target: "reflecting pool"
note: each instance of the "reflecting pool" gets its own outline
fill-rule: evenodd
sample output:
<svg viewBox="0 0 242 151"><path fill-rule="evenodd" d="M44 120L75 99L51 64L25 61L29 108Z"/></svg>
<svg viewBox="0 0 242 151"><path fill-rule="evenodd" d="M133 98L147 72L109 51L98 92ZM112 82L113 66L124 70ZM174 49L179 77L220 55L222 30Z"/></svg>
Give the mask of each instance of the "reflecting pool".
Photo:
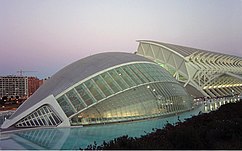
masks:
<svg viewBox="0 0 242 151"><path fill-rule="evenodd" d="M49 149L53 150L66 149L76 149L85 148L86 146L95 142L99 145L104 141L108 141L121 136L126 135L133 137L139 137L153 131L152 129L161 128L168 122L172 124L177 122L178 118L182 121L187 118L189 118L194 115L196 115L203 110L204 106L201 106L191 111L179 114L175 116L159 119L154 119L139 121L124 123L103 125L89 126L83 127L61 128L39 129L22 131L10 133L2 133L0 138L0 149L9 149L13 150L20 149Z"/></svg>

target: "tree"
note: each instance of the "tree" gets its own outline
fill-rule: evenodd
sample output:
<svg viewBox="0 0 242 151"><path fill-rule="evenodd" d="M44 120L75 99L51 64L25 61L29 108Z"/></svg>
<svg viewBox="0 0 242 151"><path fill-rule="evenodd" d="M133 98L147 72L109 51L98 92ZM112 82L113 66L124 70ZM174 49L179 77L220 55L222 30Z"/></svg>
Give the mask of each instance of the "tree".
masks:
<svg viewBox="0 0 242 151"><path fill-rule="evenodd" d="M3 105L4 105L8 98L6 97L8 96L3 96L1 100L0 98L0 104Z"/></svg>

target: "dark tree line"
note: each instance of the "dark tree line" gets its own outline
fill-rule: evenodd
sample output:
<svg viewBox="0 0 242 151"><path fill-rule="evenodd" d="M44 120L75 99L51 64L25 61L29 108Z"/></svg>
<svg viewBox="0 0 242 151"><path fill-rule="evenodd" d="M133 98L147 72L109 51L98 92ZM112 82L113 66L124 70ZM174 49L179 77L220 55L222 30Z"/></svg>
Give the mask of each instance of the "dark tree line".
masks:
<svg viewBox="0 0 242 151"><path fill-rule="evenodd" d="M99 146L95 143L86 147L86 149L96 149L100 150L119 149L125 150L126 149L173 149L187 149L191 150L196 149L235 149L242 149L242 101L239 102L227 104L222 106L216 111L204 114L201 114L185 120L184 122L179 122L173 125L168 123L166 125L163 129L154 129L153 132L149 133L138 138L130 137L126 135L115 139L108 142L104 142Z"/></svg>

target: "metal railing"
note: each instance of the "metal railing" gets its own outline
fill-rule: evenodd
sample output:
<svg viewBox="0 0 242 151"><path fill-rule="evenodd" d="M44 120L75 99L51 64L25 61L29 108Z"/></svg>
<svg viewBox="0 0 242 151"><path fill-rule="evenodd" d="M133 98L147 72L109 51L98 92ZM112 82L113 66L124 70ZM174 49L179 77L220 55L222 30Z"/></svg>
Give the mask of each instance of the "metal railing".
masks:
<svg viewBox="0 0 242 151"><path fill-rule="evenodd" d="M202 112L208 112L216 110L221 106L228 103L233 103L241 100L241 97L239 95L235 95L233 96L218 98L212 98L206 99L194 100L194 106L203 105L204 107Z"/></svg>

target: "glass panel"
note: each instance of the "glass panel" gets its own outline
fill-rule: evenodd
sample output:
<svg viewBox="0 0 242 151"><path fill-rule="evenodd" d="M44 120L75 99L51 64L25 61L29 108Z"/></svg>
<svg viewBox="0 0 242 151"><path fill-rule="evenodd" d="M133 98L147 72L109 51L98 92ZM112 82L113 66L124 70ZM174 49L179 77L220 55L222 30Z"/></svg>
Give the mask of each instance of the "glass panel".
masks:
<svg viewBox="0 0 242 151"><path fill-rule="evenodd" d="M34 120L33 118L33 121L37 127L38 126L40 125L35 118Z"/></svg>
<svg viewBox="0 0 242 151"><path fill-rule="evenodd" d="M124 70L129 76L129 78L130 76L132 80L138 85L138 84L142 84L142 82L135 74L128 66L126 66L121 68L125 69Z"/></svg>
<svg viewBox="0 0 242 151"><path fill-rule="evenodd" d="M144 65L146 64L137 64L135 65L142 75L148 79L150 83L151 82L154 81L153 76L151 76L155 73L152 73L152 72L149 67L149 69Z"/></svg>
<svg viewBox="0 0 242 151"><path fill-rule="evenodd" d="M94 97L97 101L101 100L103 98L101 94L100 92L99 94L98 88L97 88L95 83L91 80L89 80L85 82L85 84Z"/></svg>
<svg viewBox="0 0 242 151"><path fill-rule="evenodd" d="M36 111L34 114L35 117L38 117L38 115Z"/></svg>
<svg viewBox="0 0 242 151"><path fill-rule="evenodd" d="M31 125L34 126L36 125L34 123L31 119L30 121Z"/></svg>
<svg viewBox="0 0 242 151"><path fill-rule="evenodd" d="M136 85L134 81L133 83L133 81L124 70L121 69L123 68L117 68L116 71L120 74L122 75L120 75L129 86L130 87L135 86Z"/></svg>
<svg viewBox="0 0 242 151"><path fill-rule="evenodd" d="M78 111L84 108L85 106L82 102L80 98L79 96L78 98L78 94L74 91L76 90L73 89L68 92L66 94L69 99L73 105L76 109Z"/></svg>
<svg viewBox="0 0 242 151"><path fill-rule="evenodd" d="M97 76L93 78L93 79L98 86L106 96L106 97L112 94L111 91L108 86L105 82L100 76Z"/></svg>
<svg viewBox="0 0 242 151"><path fill-rule="evenodd" d="M81 85L80 85L75 88L79 94L80 95L87 105L87 106L91 105L94 101L92 99L86 89L83 85L82 83Z"/></svg>
<svg viewBox="0 0 242 151"><path fill-rule="evenodd" d="M159 72L156 70L160 70L155 67L157 67L161 68L159 66L148 64L142 64L141 66L145 67L147 69L148 73L154 80L158 80L159 79L158 76L160 76Z"/></svg>
<svg viewBox="0 0 242 151"><path fill-rule="evenodd" d="M147 83L148 81L142 74L134 65L131 65L129 66L130 68L142 82L143 83Z"/></svg>
<svg viewBox="0 0 242 151"><path fill-rule="evenodd" d="M43 124L43 125L47 125L46 120L45 121L44 116L41 116L40 119L42 120Z"/></svg>
<svg viewBox="0 0 242 151"><path fill-rule="evenodd" d="M45 119L46 125L51 125L50 121L47 115L45 114L43 117L44 121Z"/></svg>
<svg viewBox="0 0 242 151"><path fill-rule="evenodd" d="M33 113L30 115L31 119L34 119L35 117Z"/></svg>
<svg viewBox="0 0 242 151"><path fill-rule="evenodd" d="M31 125L29 121L26 121L27 126L31 126Z"/></svg>
<svg viewBox="0 0 242 151"><path fill-rule="evenodd" d="M52 117L53 116L49 116L50 121L55 125L57 124Z"/></svg>
<svg viewBox="0 0 242 151"><path fill-rule="evenodd" d="M122 79L118 73L113 69L113 70L108 71L108 72L112 77L118 84L123 90L128 88L128 86L126 86L126 84Z"/></svg>
<svg viewBox="0 0 242 151"><path fill-rule="evenodd" d="M24 123L22 123L24 128L25 127L28 126Z"/></svg>
<svg viewBox="0 0 242 151"><path fill-rule="evenodd" d="M41 110L37 110L37 114L40 116L43 114L39 111Z"/></svg>
<svg viewBox="0 0 242 151"><path fill-rule="evenodd" d="M43 110L42 113L44 111L45 113L49 113L49 112L46 106L42 107L42 109Z"/></svg>
<svg viewBox="0 0 242 151"><path fill-rule="evenodd" d="M37 118L38 122L39 124L40 122L40 126L41 126L45 125L42 123L42 119L41 121L39 117Z"/></svg>
<svg viewBox="0 0 242 151"><path fill-rule="evenodd" d="M107 73L104 73L100 75L102 76L102 77L111 88L115 93L119 92L120 91L115 82L112 78L113 77L109 77L111 76Z"/></svg>
<svg viewBox="0 0 242 151"><path fill-rule="evenodd" d="M56 122L56 123L60 123L61 122L57 116L53 114L52 115L52 116Z"/></svg>
<svg viewBox="0 0 242 151"><path fill-rule="evenodd" d="M73 114L75 113L72 107L69 103L69 102L65 96L64 95L62 96L61 97L57 99L57 101L61 107L63 111L64 111L67 116L68 117Z"/></svg>

